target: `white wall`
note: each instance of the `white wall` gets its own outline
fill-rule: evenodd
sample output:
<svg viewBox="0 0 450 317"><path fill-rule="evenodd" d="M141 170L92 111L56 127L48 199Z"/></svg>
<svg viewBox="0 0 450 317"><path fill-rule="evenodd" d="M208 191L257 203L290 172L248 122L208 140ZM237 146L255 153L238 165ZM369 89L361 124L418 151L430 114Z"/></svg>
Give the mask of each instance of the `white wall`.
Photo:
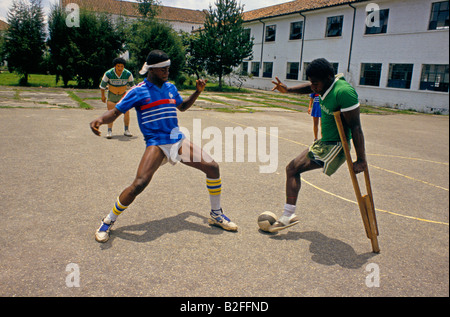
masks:
<svg viewBox="0 0 450 317"><path fill-rule="evenodd" d="M311 61L322 56L331 62L339 63L338 72L344 73L348 81L355 86L362 102L372 105L411 109L427 112L449 113L449 93L419 90L420 78L423 64L449 64L449 30L428 30L431 8L431 4L439 0L377 0L380 9L389 9L388 29L386 34L365 35L366 6L369 2L354 4L356 11L353 41L349 71L348 66L354 9L347 5L305 12L306 22L302 63ZM263 62L274 62L273 77L277 76L289 86L300 84L304 69L302 64L298 81L286 79L286 62L300 62L302 40L289 41L290 22L303 21L303 16L297 13L288 16L261 20L267 25L277 24L276 42L263 43ZM410 89L392 88L387 87L389 63L403 63L414 64ZM359 85L361 63L382 63L382 71L379 87ZM251 30L251 35L255 38L253 61L261 61L261 48L263 24L257 20L243 25ZM344 15L342 36L333 38L325 38L327 16ZM273 87L269 78L256 77L247 80L244 86L254 88L269 89ZM262 63L260 73L262 77Z"/></svg>

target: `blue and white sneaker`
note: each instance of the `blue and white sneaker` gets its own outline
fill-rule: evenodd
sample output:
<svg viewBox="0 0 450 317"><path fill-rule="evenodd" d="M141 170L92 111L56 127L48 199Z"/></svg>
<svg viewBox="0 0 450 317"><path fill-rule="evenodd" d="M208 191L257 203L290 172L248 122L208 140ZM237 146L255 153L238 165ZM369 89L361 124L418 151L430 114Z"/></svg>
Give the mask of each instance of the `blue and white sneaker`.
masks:
<svg viewBox="0 0 450 317"><path fill-rule="evenodd" d="M208 224L213 225L223 228L224 230L233 231L237 231L238 227L236 224L231 221L228 217L223 214L222 209L214 211L211 210L210 215L211 218L208 219Z"/></svg>
<svg viewBox="0 0 450 317"><path fill-rule="evenodd" d="M98 242L104 243L108 241L110 234L111 227L113 226L114 222L115 221L110 221L109 219L103 218L100 226L95 233L95 240Z"/></svg>

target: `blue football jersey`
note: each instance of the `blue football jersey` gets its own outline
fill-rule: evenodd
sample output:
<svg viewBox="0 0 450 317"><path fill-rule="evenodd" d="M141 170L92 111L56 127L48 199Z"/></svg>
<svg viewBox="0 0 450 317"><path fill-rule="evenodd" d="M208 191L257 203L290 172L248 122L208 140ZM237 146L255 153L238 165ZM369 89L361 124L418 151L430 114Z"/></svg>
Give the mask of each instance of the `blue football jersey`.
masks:
<svg viewBox="0 0 450 317"><path fill-rule="evenodd" d="M180 140L184 137L180 131L178 126L177 111L177 106L181 104L183 100L175 86L169 82L165 82L161 88L151 83L146 78L144 81L130 89L120 101L115 106L120 112L125 113L134 107L137 112L137 117L140 129L144 137L147 146L153 145L172 144Z"/></svg>

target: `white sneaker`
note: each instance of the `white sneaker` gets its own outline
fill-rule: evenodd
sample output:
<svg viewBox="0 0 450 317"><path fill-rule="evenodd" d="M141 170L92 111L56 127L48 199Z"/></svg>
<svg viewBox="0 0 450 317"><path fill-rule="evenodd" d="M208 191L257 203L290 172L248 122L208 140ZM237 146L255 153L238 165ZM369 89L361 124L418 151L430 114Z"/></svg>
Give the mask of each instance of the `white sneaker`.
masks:
<svg viewBox="0 0 450 317"><path fill-rule="evenodd" d="M231 221L228 217L223 214L222 210L221 209L219 214L219 212L210 211L210 219L209 217L208 222L210 225L214 225L223 228L224 230L231 231L237 231L238 227L236 224Z"/></svg>
<svg viewBox="0 0 450 317"><path fill-rule="evenodd" d="M108 241L110 236L110 231L114 223L114 221L106 220L106 218L103 218L100 226L95 233L95 240L98 242L104 243Z"/></svg>
<svg viewBox="0 0 450 317"><path fill-rule="evenodd" d="M109 139L113 138L112 137L112 131L108 131L107 134L106 138Z"/></svg>
<svg viewBox="0 0 450 317"><path fill-rule="evenodd" d="M128 137L132 137L133 136L131 132L129 130L125 130L124 133L124 135Z"/></svg>
<svg viewBox="0 0 450 317"><path fill-rule="evenodd" d="M277 232L297 224L299 223L299 218L294 214L290 215L292 216L286 216L282 215L274 224L269 227L268 231L272 233Z"/></svg>

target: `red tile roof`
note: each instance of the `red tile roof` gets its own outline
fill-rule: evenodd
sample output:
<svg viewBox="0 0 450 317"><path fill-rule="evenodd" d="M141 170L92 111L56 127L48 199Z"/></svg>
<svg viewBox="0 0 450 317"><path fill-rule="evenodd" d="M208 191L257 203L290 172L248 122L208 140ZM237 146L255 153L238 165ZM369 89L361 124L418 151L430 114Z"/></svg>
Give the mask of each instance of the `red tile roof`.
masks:
<svg viewBox="0 0 450 317"><path fill-rule="evenodd" d="M247 21L257 20L263 18L273 17L285 15L300 12L308 11L323 8L339 5L358 2L366 1L368 0L297 0L288 2L255 10L244 12L244 20Z"/></svg>
<svg viewBox="0 0 450 317"><path fill-rule="evenodd" d="M0 31L6 31L8 29L9 25L9 24L1 20L0 21Z"/></svg>
<svg viewBox="0 0 450 317"><path fill-rule="evenodd" d="M74 3L80 6L80 8L84 8L98 12L103 12L116 15L121 15L135 17L139 16L136 2L112 0L61 0L62 7L64 7L70 3ZM186 22L200 24L204 23L206 13L204 11L185 9L164 6L160 6L160 11L157 18L167 21L173 21Z"/></svg>

